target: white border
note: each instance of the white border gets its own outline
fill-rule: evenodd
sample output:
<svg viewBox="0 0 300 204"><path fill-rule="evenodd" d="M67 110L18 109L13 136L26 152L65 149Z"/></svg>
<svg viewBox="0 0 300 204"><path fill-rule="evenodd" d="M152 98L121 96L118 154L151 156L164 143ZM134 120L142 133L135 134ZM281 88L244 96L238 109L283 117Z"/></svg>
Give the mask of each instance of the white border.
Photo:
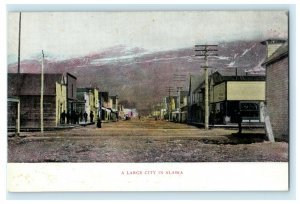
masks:
<svg viewBox="0 0 300 204"><path fill-rule="evenodd" d="M22 163L8 163L8 190L12 192L28 192L89 191L288 191L288 163L284 162L266 163L246 163L159 163L155 164L139 163L114 163L110 164L104 163L31 163L26 164Z"/></svg>

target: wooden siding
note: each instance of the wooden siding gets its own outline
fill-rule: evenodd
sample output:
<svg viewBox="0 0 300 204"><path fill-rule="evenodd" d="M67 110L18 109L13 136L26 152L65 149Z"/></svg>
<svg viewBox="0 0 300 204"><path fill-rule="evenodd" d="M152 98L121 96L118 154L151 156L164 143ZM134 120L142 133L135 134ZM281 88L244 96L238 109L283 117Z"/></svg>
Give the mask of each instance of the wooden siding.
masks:
<svg viewBox="0 0 300 204"><path fill-rule="evenodd" d="M273 133L276 139L282 139L287 140L288 138L289 125L288 118L289 114L288 112L289 108L288 103L289 103L288 98L288 58L284 58L284 59L277 62L266 67L266 72L267 76L266 81L267 82L266 89L266 98L268 111L270 118L271 124L273 131Z"/></svg>

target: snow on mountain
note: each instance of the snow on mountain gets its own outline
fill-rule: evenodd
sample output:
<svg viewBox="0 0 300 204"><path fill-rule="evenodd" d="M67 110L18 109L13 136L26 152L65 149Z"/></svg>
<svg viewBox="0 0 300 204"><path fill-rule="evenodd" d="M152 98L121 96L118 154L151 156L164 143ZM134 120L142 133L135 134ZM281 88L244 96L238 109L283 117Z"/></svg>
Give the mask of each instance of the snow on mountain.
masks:
<svg viewBox="0 0 300 204"><path fill-rule="evenodd" d="M49 58L46 55L45 62L45 73L59 73L68 72L78 77L77 78L78 87L88 86L92 84L104 91L108 91L112 94L118 94L121 100L135 101L139 108L144 108L150 104L157 102L161 102L163 96L167 94L164 87L171 86L181 86L188 89L188 78L190 74L200 74L204 71L200 68L204 61L201 57L195 57L194 47L184 49L150 52L142 48L133 48L119 45L80 57L76 57L69 59L57 60L54 55ZM218 49L218 56L208 58L208 64L216 69L226 70L226 68L235 67L254 74L264 73L264 69L260 65L265 57L265 47L258 42L240 42L221 43ZM41 62L39 58L24 60L21 63L21 73L40 73L41 66ZM186 81L182 82L174 81L174 74L186 75ZM8 72L17 72L17 63L8 64Z"/></svg>

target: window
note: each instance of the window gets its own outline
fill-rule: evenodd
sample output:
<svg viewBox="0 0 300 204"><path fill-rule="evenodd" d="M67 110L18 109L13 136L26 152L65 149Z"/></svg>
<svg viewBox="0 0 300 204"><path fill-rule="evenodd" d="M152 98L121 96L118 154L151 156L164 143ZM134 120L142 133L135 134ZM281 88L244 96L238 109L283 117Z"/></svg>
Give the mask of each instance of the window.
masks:
<svg viewBox="0 0 300 204"><path fill-rule="evenodd" d="M259 120L260 116L260 112L259 103L257 102L241 102L240 104L240 108L241 114L243 118L243 120Z"/></svg>

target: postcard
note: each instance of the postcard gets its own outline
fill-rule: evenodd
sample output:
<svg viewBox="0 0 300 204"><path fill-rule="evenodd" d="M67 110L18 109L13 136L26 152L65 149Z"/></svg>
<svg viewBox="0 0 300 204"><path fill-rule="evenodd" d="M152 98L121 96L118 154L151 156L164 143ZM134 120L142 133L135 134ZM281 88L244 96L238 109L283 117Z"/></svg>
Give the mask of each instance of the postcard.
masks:
<svg viewBox="0 0 300 204"><path fill-rule="evenodd" d="M10 192L104 191L289 191L289 55L288 10L232 10L228 11L152 11L118 12L7 12L7 89L7 187Z"/></svg>

